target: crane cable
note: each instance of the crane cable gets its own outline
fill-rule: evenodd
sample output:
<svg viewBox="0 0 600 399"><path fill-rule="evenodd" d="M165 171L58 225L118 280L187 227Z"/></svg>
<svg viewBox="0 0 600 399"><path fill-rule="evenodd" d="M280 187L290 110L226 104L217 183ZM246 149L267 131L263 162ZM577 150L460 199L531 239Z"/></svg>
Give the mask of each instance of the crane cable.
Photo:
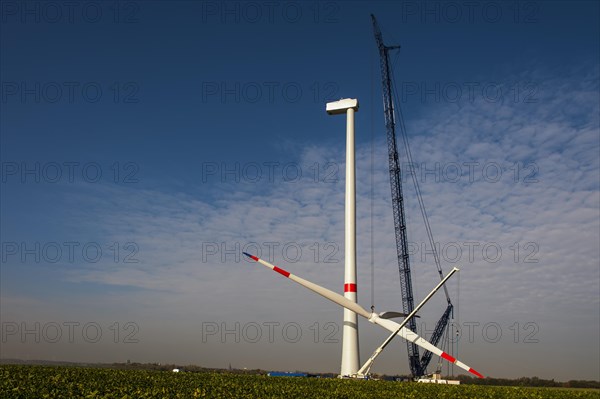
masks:
<svg viewBox="0 0 600 399"><path fill-rule="evenodd" d="M455 356L458 357L459 353L459 341L461 337L460 336L460 273L458 273L457 288L457 294L456 315L456 349ZM454 376L454 366L452 375Z"/></svg>
<svg viewBox="0 0 600 399"><path fill-rule="evenodd" d="M441 266L439 257L433 236L427 213L416 174L413 169L413 173L410 173L412 178L421 212L432 251L440 279L443 279L443 272ZM398 101L398 94L394 79L391 79L392 88L395 104L394 111L397 111L399 124L405 150L409 167L414 166L412 155L409 144L400 101ZM448 303L450 303L450 297L446 285L443 286ZM394 63L392 63L392 71L394 68ZM395 117L396 112L394 112Z"/></svg>
<svg viewBox="0 0 600 399"><path fill-rule="evenodd" d="M373 105L374 101L374 76L373 57L369 57L371 70L371 132L370 165L370 249L371 247L370 255L371 277L371 311L374 312L375 306L375 288L374 251L374 225L373 221L374 211L374 109Z"/></svg>

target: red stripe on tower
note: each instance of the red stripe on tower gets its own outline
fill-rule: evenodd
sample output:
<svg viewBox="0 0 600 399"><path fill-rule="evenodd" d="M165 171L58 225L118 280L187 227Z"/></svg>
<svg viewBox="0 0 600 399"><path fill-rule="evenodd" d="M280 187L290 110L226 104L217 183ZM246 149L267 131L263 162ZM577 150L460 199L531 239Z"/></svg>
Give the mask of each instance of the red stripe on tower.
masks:
<svg viewBox="0 0 600 399"><path fill-rule="evenodd" d="M444 352L443 351L441 357L447 360L452 363L455 363L456 359L448 354Z"/></svg>
<svg viewBox="0 0 600 399"><path fill-rule="evenodd" d="M352 283L347 283L345 284L344 285L344 292L357 292L357 288L356 284Z"/></svg>
<svg viewBox="0 0 600 399"><path fill-rule="evenodd" d="M281 274L286 277L289 277L290 273L285 270L282 269L276 266L275 265L273 270Z"/></svg>

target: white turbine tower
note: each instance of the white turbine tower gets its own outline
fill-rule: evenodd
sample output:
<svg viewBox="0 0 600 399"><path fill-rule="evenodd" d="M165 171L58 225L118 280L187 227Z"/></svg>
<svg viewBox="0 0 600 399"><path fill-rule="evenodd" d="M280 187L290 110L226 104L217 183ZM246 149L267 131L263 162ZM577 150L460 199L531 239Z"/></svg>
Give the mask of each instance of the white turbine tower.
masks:
<svg viewBox="0 0 600 399"><path fill-rule="evenodd" d="M326 103L326 112L331 115L347 113L346 138L346 177L345 200L345 262L344 285L344 297L356 303L357 299L356 270L356 206L355 149L354 114L358 110L359 106L357 99L342 99L338 101ZM340 377L355 375L360 368L358 329L358 317L356 313L344 307L342 351L342 355Z"/></svg>

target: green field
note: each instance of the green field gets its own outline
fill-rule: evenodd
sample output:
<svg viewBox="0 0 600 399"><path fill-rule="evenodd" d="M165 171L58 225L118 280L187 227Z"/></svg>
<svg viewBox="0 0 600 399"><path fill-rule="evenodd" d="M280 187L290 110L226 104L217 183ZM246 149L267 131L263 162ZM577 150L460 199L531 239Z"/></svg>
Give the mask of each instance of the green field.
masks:
<svg viewBox="0 0 600 399"><path fill-rule="evenodd" d="M455 386L379 381L360 381L312 378L274 377L220 373L177 373L161 371L104 369L100 368L32 366L11 366L0 366L0 398L7 398L231 398L429 398L537 398L541 399L564 398L599 398L599 390L582 390L539 388L493 387L467 385Z"/></svg>

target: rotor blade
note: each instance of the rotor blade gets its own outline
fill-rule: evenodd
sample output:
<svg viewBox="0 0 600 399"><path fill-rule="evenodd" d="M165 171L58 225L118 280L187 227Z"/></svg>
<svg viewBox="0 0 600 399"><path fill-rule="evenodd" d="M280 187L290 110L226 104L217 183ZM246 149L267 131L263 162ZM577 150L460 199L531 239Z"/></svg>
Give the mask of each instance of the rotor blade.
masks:
<svg viewBox="0 0 600 399"><path fill-rule="evenodd" d="M257 257L244 252L245 255L271 269L303 286L335 303L360 315L368 319L371 314L361 306L354 302L337 293L301 278Z"/></svg>
<svg viewBox="0 0 600 399"><path fill-rule="evenodd" d="M397 332L403 338L414 343L431 352L464 369L483 379L482 375L473 369L449 355L405 327L403 327L398 331L400 324L388 319L384 319L374 313L370 313L361 306L339 294L297 276L268 262L250 254L244 252L242 253L257 262L284 276L339 305L356 313L366 318L371 322L380 326L392 332Z"/></svg>
<svg viewBox="0 0 600 399"><path fill-rule="evenodd" d="M403 327L399 330L398 335L407 340L414 343L422 348L435 354L465 370L475 375L480 378L485 378L481 374L472 368L456 359L450 355L438 348L409 329L405 327ZM392 332L398 331L400 324L388 319L383 319L379 316L370 319L373 322Z"/></svg>

